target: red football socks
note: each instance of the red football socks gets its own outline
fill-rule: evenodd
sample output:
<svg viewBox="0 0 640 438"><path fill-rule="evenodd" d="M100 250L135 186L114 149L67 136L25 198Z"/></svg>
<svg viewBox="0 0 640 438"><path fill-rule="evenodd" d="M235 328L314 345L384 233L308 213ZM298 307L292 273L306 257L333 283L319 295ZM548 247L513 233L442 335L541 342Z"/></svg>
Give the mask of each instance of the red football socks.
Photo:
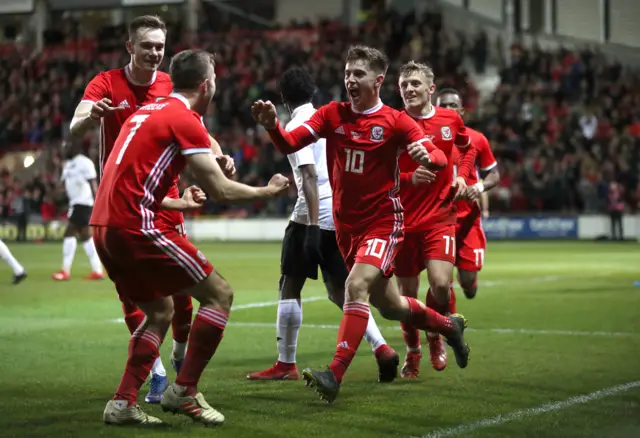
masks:
<svg viewBox="0 0 640 438"><path fill-rule="evenodd" d="M404 340L407 347L410 351L414 351L419 350L421 346L420 337L420 331L414 327L401 322L400 324L402 329L403 333Z"/></svg>
<svg viewBox="0 0 640 438"><path fill-rule="evenodd" d="M343 311L343 316L338 334L337 342L337 346L333 361L329 367L340 384L346 371L354 357L366 331L370 312L369 304L361 302L349 302L344 304Z"/></svg>
<svg viewBox="0 0 640 438"><path fill-rule="evenodd" d="M427 307L433 309L439 313L443 315L447 313L448 309L448 302L441 303L437 300L435 295L429 287L426 297L426 303Z"/></svg>
<svg viewBox="0 0 640 438"><path fill-rule="evenodd" d="M125 322L128 328L130 333L133 334L136 330L143 322L145 318L145 314L134 304L130 302L124 301L122 303L122 308L124 315Z"/></svg>
<svg viewBox="0 0 640 438"><path fill-rule="evenodd" d="M453 283L450 287L450 292L448 306L448 312L449 314L453 314L457 313L456 301L456 297L453 285Z"/></svg>
<svg viewBox="0 0 640 438"><path fill-rule="evenodd" d="M121 382L114 396L114 400L126 400L131 404L135 404L137 400L138 391L147 379L154 362L159 355L159 348L162 342L162 337L158 334L150 331L145 328L141 328L133 333L129 345L129 353L125 371L122 377Z"/></svg>
<svg viewBox="0 0 640 438"><path fill-rule="evenodd" d="M191 329L189 345L183 365L176 379L176 384L187 387L187 393L194 396L197 392L197 385L203 371L215 352L222 338L228 319L228 314L220 310L209 308L200 307L197 313Z"/></svg>
<svg viewBox="0 0 640 438"><path fill-rule="evenodd" d="M449 318L442 315L433 309L427 307L419 301L410 297L404 297L407 301L409 306L410 312L408 319L404 323L422 330L427 330L447 336L454 330L454 326L452 322Z"/></svg>
<svg viewBox="0 0 640 438"><path fill-rule="evenodd" d="M191 326L193 314L193 307L191 297L186 294L173 294L174 308L174 315L172 321L172 333L174 341L181 343L185 343L188 341L189 333Z"/></svg>

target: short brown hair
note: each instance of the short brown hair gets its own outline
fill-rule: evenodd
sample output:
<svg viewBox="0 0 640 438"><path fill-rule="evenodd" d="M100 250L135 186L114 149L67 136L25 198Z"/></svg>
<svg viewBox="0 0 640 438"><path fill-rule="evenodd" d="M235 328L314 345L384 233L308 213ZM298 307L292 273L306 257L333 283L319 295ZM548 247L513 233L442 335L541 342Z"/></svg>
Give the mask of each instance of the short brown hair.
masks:
<svg viewBox="0 0 640 438"><path fill-rule="evenodd" d="M204 50L197 49L193 50L185 50L178 53L172 59L169 68L174 90L195 90L206 80L210 78L211 73L210 69L215 68L215 60L214 55Z"/></svg>
<svg viewBox="0 0 640 438"><path fill-rule="evenodd" d="M141 29L149 29L154 30L158 29L163 31L166 35L167 30L166 25L163 20L159 17L155 15L145 15L134 18L131 22L128 29L129 35L129 39L133 40L137 33Z"/></svg>
<svg viewBox="0 0 640 438"><path fill-rule="evenodd" d="M401 66L399 72L399 76L407 76L415 74L422 74L429 80L433 81L435 76L433 71L431 67L426 64L417 62L413 60Z"/></svg>
<svg viewBox="0 0 640 438"><path fill-rule="evenodd" d="M384 53L377 49L368 46L360 45L356 45L350 47L347 53L346 62L364 61L367 62L370 68L379 74L386 74L389 64L388 58Z"/></svg>

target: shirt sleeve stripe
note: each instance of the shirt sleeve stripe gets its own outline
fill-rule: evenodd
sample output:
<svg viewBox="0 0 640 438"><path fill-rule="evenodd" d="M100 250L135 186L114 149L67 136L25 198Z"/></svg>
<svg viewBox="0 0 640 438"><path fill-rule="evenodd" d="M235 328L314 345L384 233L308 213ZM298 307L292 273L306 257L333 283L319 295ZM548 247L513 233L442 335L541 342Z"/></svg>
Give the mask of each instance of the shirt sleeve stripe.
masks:
<svg viewBox="0 0 640 438"><path fill-rule="evenodd" d="M210 147L208 148L199 148L183 149L181 152L182 155L188 155L206 153L210 153L212 152Z"/></svg>
<svg viewBox="0 0 640 438"><path fill-rule="evenodd" d="M305 123L304 123L300 126L304 126L307 130L308 129L311 134L317 139L319 138L319 137L315 131L309 125Z"/></svg>
<svg viewBox="0 0 640 438"><path fill-rule="evenodd" d="M493 163L486 167L480 169L483 171L488 171L492 169L497 166L497 161L494 161Z"/></svg>

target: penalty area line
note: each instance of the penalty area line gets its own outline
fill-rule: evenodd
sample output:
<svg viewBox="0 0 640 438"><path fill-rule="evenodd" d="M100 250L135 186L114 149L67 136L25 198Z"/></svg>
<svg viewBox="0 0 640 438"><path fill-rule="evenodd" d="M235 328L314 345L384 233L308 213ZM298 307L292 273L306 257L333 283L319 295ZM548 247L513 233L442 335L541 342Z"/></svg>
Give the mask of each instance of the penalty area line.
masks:
<svg viewBox="0 0 640 438"><path fill-rule="evenodd" d="M419 438L443 438L455 436L461 436L477 430L501 425L510 422L530 417L560 410L574 406L588 403L592 401L612 396L616 394L640 387L640 381L635 381L607 388L587 394L573 397L563 401L553 402L536 407L528 408L469 423L450 428L443 428L422 436Z"/></svg>

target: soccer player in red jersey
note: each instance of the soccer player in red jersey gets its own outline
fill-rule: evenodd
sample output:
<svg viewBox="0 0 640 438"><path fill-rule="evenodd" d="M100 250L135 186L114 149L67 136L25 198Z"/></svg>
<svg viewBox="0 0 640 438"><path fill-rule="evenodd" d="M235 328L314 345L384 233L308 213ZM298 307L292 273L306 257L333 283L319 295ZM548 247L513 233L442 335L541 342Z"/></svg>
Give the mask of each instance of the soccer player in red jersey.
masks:
<svg viewBox="0 0 640 438"><path fill-rule="evenodd" d="M467 187L463 177L471 172L475 152L469 147L469 137L461 117L453 110L435 107L430 102L435 89L433 70L426 65L412 61L400 67L399 86L407 114L417 121L427 138L447 155L447 166L436 173L435 180L427 186L420 185L415 172L419 166L406 152L399 158L403 182L400 193L401 202L405 208L405 238L396 258L396 272L400 294L418 298L421 271L427 269L430 287L426 299L427 306L444 315L449 311L450 284L453 273L456 250L455 230L456 216L453 207L453 199L459 189L461 195ZM407 378L418 377L421 354L420 335L418 329L402 324L403 332L407 348L405 363L401 371L401 376ZM446 367L446 353L440 334L427 332L432 367L440 372ZM453 177L454 165L453 152L457 147L462 152L464 163L460 170L461 176Z"/></svg>
<svg viewBox="0 0 640 438"><path fill-rule="evenodd" d="M463 335L465 320L460 316L444 317L415 299L400 296L395 285L390 279L393 272L395 256L403 237L404 211L398 195L400 180L398 158L406 147L411 158L428 168L439 169L446 166L445 154L424 138L422 130L406 113L394 110L380 102L379 94L388 66L388 58L378 50L364 46L353 46L347 52L344 81L350 102L332 102L320 108L306 123L287 133L278 122L274 105L270 102L257 101L252 108L254 119L266 128L277 149L286 154L293 153L320 138L326 138L327 160L333 194L333 212L338 245L350 272L346 282L346 298L333 361L326 371L303 370L303 379L327 401L332 403L337 396L345 373L355 355L366 329L370 312L369 301L380 310L383 317L404 322L420 329L442 333L449 341L460 359L461 366L466 366L468 351Z"/></svg>
<svg viewBox="0 0 640 438"><path fill-rule="evenodd" d="M217 201L245 201L275 196L287 189L289 183L286 177L276 174L266 187L250 187L227 179L212 155L208 133L199 118L206 110L215 92L214 56L202 50L186 50L173 57L170 68L174 91L167 99L143 106L126 121L107 160L91 220L97 250L109 276L115 283L119 295L137 305L147 315L144 321L136 330L130 339L128 360L119 388L104 410L104 421L113 424L158 424L161 420L144 414L136 403L138 392L159 353L159 348L172 320L174 305L171 296L178 292L186 293L199 301L200 305L190 332L190 344L175 383L170 384L164 392L161 403L164 410L181 413L205 424L221 424L225 417L207 404L197 387L201 374L220 343L228 318L233 297L231 287L214 269L205 256L171 225L157 218L164 199L180 173L188 166L207 192Z"/></svg>
<svg viewBox="0 0 640 438"><path fill-rule="evenodd" d="M486 246L486 238L481 223L481 218L488 215L488 199L487 192L496 186L500 180L500 175L497 167L497 163L487 139L482 133L468 128L472 144L477 151L476 165L483 179L479 182L479 176L475 169L467 180L468 184L466 191L465 198L456 202L457 213L456 232L457 251L456 264L460 284L467 298L474 298L477 292L477 274L482 268L484 261ZM462 116L464 112L463 102L459 93L454 89L442 89L439 94L437 103L440 107L453 109ZM485 196L484 201L479 203L483 195Z"/></svg>
<svg viewBox="0 0 640 438"><path fill-rule="evenodd" d="M90 81L85 90L82 100L77 107L70 126L72 136L81 137L92 127L100 125L100 174L113 148L124 122L141 106L154 102L169 95L172 89L171 79L168 74L158 71L164 57L166 34L166 24L158 17L146 15L135 18L129 25L129 39L126 44L126 48L131 57L131 63L123 68L101 72ZM185 295L175 295L175 313L173 325L173 335L174 343L171 361L177 372L185 355L193 308L190 297ZM186 206L195 206L187 199L180 200L178 187L175 183L168 192L164 211L159 212L157 219L169 224L184 234L184 220L182 212L186 210ZM145 398L147 402L158 403L167 384L166 371L159 357L152 370L149 392ZM122 304L125 321L130 333L134 332L144 319L144 313L130 302L124 300ZM220 162L228 173L233 173L233 161L228 157L223 157L219 145L210 137L211 143L215 154L221 157ZM53 274L55 280L67 280L69 276L68 272L61 271ZM75 251L75 247L63 247L63 253ZM191 197L192 189L186 191L185 195Z"/></svg>

